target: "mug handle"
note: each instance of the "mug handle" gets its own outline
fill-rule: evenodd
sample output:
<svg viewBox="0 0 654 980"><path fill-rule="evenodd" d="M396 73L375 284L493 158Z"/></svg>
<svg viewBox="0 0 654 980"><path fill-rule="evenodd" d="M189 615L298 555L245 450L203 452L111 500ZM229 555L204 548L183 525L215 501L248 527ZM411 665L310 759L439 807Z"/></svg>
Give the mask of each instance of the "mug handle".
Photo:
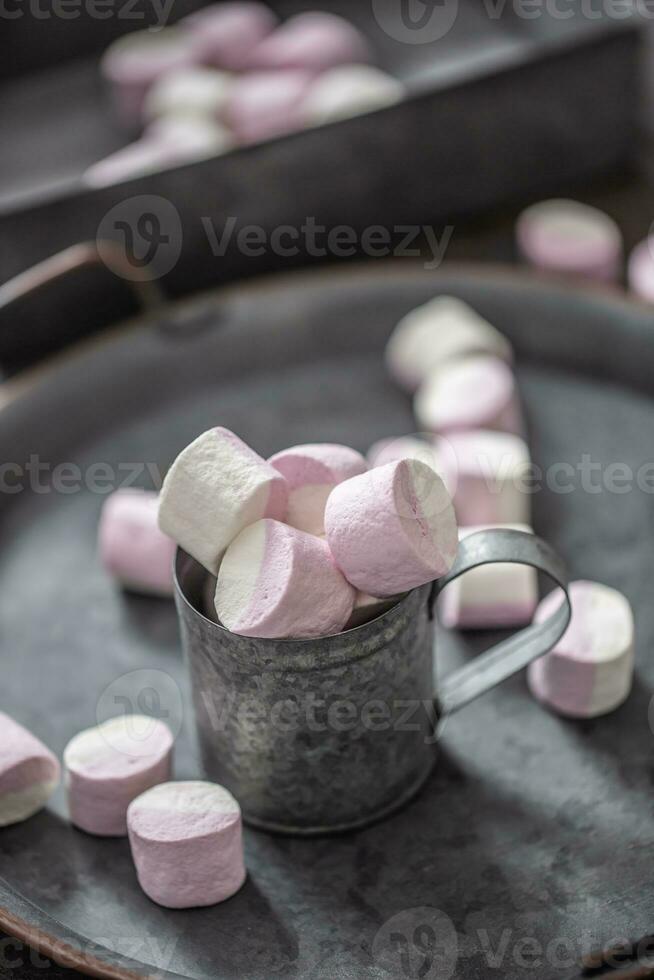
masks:
<svg viewBox="0 0 654 980"><path fill-rule="evenodd" d="M429 600L432 617L435 602L440 592L452 581L471 569L490 563L514 563L528 565L545 574L563 591L563 601L544 622L531 625L496 645L467 664L449 674L440 684L435 706L440 717L457 710L502 682L534 660L551 650L566 631L572 613L568 591L568 578L563 561L547 543L535 535L511 529L485 529L468 536L461 541L455 562L446 576L434 582Z"/></svg>

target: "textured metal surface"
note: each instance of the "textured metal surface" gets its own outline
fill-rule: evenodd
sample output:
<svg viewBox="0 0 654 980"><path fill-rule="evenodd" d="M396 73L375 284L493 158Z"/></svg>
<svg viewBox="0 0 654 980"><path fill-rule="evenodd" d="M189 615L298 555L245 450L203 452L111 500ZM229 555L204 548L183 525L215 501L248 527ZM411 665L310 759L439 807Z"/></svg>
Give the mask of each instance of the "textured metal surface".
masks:
<svg viewBox="0 0 654 980"><path fill-rule="evenodd" d="M231 901L212 909L172 912L155 907L138 889L126 840L96 840L69 827L61 792L40 816L0 833L0 909L11 909L19 935L37 925L55 949L60 937L84 937L84 948L101 964L138 960L145 975L161 969L198 979L386 980L403 975L400 949L389 944L389 934L410 936L430 909L440 909L454 929L445 945L453 961L449 980L555 980L575 973L573 957L585 947L606 946L619 935L644 935L654 922L654 896L651 885L653 755L648 713L654 682L654 606L651 600L654 511L651 494L635 486L629 493L611 493L596 473L592 493L572 478L572 492L556 493L544 480L533 501L535 531L563 555L572 578L595 577L627 594L636 618L636 678L628 702L608 717L577 723L555 717L535 704L519 674L448 719L438 744L438 762L420 794L393 817L355 833L322 839L288 838L246 829L247 883ZM164 468L197 431L219 422L237 430L264 454L307 440L347 441L362 450L379 437L412 431L411 401L388 382L380 351L396 319L437 291L459 294L505 331L516 349L518 378L525 405L533 460L544 474L561 462L575 467L586 453L603 474L618 460L637 470L652 459L654 348L654 314L601 293L583 294L518 277L456 272L416 273L401 263L393 269L265 284L208 299L167 317L164 331L153 322L73 356L0 413L0 446L5 460L77 463L81 467L144 460ZM96 562L95 536L102 493L39 493L0 494L0 709L8 708L59 753L75 731L94 723L97 701L117 679L143 667L162 671L188 693L173 603L119 594ZM496 637L440 633L438 675L469 662ZM175 755L176 776L190 779L200 771L186 699Z"/></svg>

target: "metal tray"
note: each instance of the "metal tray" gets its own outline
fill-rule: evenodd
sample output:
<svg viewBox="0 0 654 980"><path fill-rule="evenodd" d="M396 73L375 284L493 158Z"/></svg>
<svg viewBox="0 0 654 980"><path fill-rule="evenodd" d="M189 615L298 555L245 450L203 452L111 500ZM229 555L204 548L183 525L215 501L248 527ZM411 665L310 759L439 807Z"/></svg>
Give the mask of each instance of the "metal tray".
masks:
<svg viewBox="0 0 654 980"><path fill-rule="evenodd" d="M642 478L652 460L654 343L653 311L602 291L583 291L507 270L444 269L437 275L399 264L336 275L297 275L200 297L86 344L36 376L11 383L0 419L3 462L41 464L38 487L0 495L0 703L59 752L76 730L94 723L97 703L121 693L136 698L144 683L133 671L153 670L163 692L160 707L177 718L174 691L182 691L181 731L176 748L176 775L185 778L198 772L173 604L119 593L98 565L94 540L102 493L46 491L57 464L74 462L87 482L92 464L150 463L162 469L199 430L218 422L234 428L263 453L305 440L342 440L364 450L374 439L413 430L410 402L386 377L381 353L397 317L438 291L460 295L501 328L515 346L534 459L550 478L566 482L558 464L580 465L588 453L601 491L591 493L574 474L570 494L544 488L534 495L534 528L562 551L573 577L595 577L624 591L633 604L637 625L637 675L626 705L603 719L575 723L553 716L534 703L518 676L452 719L441 736L436 771L419 798L391 819L356 834L312 840L278 838L248 829L245 839L249 877L242 891L222 906L171 912L153 905L138 889L126 840L95 839L68 826L61 790L44 813L0 833L0 927L73 967L104 977L184 976L202 980L285 977L338 980L408 976L519 979L528 963L532 980L573 975L581 951L627 934L643 934L652 928L652 710L654 618L651 590L654 513L650 491L610 492L610 464L623 462ZM475 653L489 637L439 636L438 661L443 668ZM429 947L430 928L434 947L431 967L410 943Z"/></svg>

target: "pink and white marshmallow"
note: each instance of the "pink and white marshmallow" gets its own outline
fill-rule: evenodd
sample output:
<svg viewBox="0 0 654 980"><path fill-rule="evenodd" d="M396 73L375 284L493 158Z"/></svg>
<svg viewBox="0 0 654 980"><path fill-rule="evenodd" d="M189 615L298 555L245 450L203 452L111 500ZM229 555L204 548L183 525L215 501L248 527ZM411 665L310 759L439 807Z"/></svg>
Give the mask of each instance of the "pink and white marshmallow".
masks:
<svg viewBox="0 0 654 980"><path fill-rule="evenodd" d="M302 110L307 125L320 125L377 110L397 103L402 100L405 94L405 89L402 83L390 75L371 65L342 65L326 71L313 82L302 104Z"/></svg>
<svg viewBox="0 0 654 980"><path fill-rule="evenodd" d="M226 551L219 571L215 596L215 606L221 623L233 632L243 635L270 638L305 638L329 635L342 631L349 619L354 605L355 593L336 566L324 540L277 521L265 519L244 529Z"/></svg>
<svg viewBox="0 0 654 980"><path fill-rule="evenodd" d="M172 27L155 31L143 30L126 34L113 42L102 57L100 70L111 89L113 100L120 118L127 124L134 124L140 121L147 92L155 81L169 73L192 65L198 61L193 44L189 36L178 28Z"/></svg>
<svg viewBox="0 0 654 980"><path fill-rule="evenodd" d="M183 450L173 463L164 481L160 497L159 514L159 527L215 576L226 549L244 528L264 518L285 519L288 499L288 485L279 472L271 466L233 433L225 428L217 427L202 434Z"/></svg>
<svg viewBox="0 0 654 980"><path fill-rule="evenodd" d="M173 116L184 119L197 117L220 120L226 108L229 93L233 80L229 73L200 66L192 66L166 74L155 82L148 92L144 102L143 113L145 119L150 120L162 117Z"/></svg>
<svg viewBox="0 0 654 980"><path fill-rule="evenodd" d="M505 628L531 624L538 601L538 581L535 569L526 565L514 563L493 563L474 568L450 583L439 596L438 605L440 620L447 628L470 629ZM459 541L474 533L488 528L487 524L483 527L467 527L459 529ZM533 533L529 526L512 524L502 526L528 533Z"/></svg>
<svg viewBox="0 0 654 980"><path fill-rule="evenodd" d="M526 209L519 217L516 229L517 242L521 253L528 262L541 269L606 281L615 281L620 275L623 250L622 236L616 223L605 212L573 200L553 199L538 203Z"/></svg>
<svg viewBox="0 0 654 980"><path fill-rule="evenodd" d="M386 349L386 361L389 372L396 382L409 391L415 391L430 374L450 361L466 356L480 354L490 354L508 362L512 361L512 349L506 338L464 301L448 295L441 295L411 311L398 322L389 339Z"/></svg>
<svg viewBox="0 0 654 980"><path fill-rule="evenodd" d="M435 371L425 379L414 398L414 414L420 427L441 434L470 429L489 429L519 434L523 428L519 403L513 371L504 361L494 356L482 355L461 358L450 362Z"/></svg>
<svg viewBox="0 0 654 980"><path fill-rule="evenodd" d="M311 75L303 69L288 69L279 71L259 71L239 77L231 88L225 112L225 120L238 140L243 143L255 143L294 131L304 126L304 116L302 110L302 102L311 80Z"/></svg>
<svg viewBox="0 0 654 980"><path fill-rule="evenodd" d="M458 545L456 524L451 500L443 482L431 467L417 459L404 459L380 466L338 485L329 496L325 512L325 525L327 540L335 561L349 582L359 590L373 596L391 597L443 576L453 564Z"/></svg>
<svg viewBox="0 0 654 980"><path fill-rule="evenodd" d="M164 907L178 909L213 905L229 898L241 888L246 878L243 852L241 811L237 802L227 790L216 784L200 781L180 781L161 784L145 792L131 803L127 814L130 846L140 886L151 900Z"/></svg>
<svg viewBox="0 0 654 980"><path fill-rule="evenodd" d="M4 827L27 819L42 809L59 784L60 776L60 765L53 753L33 734L5 713L0 712L0 827Z"/></svg>
<svg viewBox="0 0 654 980"><path fill-rule="evenodd" d="M113 718L95 727L80 732L70 740L64 752L65 781L70 818L73 824L88 833L101 836L124 836L127 832L126 813L132 800L151 787L170 779L173 742L173 737L168 727L161 721L147 716L128 714Z"/></svg>
<svg viewBox="0 0 654 980"><path fill-rule="evenodd" d="M629 256L627 274L629 288L635 295L649 303L654 303L654 236L650 236L635 247Z"/></svg>
<svg viewBox="0 0 654 980"><path fill-rule="evenodd" d="M456 461L445 439L441 440L437 449L432 437L432 441L415 436L403 436L399 437L382 439L372 445L367 452L367 458L371 467L379 466L391 462L407 458L418 459L432 467L443 481L451 497L454 497L456 478Z"/></svg>
<svg viewBox="0 0 654 980"><path fill-rule="evenodd" d="M180 28L188 32L199 60L205 64L232 71L241 71L246 67L253 51L277 26L278 19L271 9L262 3L240 0L240 2L224 2L211 4L184 18L180 23Z"/></svg>
<svg viewBox="0 0 654 980"><path fill-rule="evenodd" d="M159 497L157 493L134 489L120 489L109 496L103 505L99 527L98 544L101 561L105 569L126 589L152 595L169 596L173 595L173 563L176 546L173 540L161 532L158 526Z"/></svg>
<svg viewBox="0 0 654 980"><path fill-rule="evenodd" d="M567 631L553 650L530 665L527 672L528 685L534 697L560 714L577 718L595 717L612 711L625 701L631 689L634 663L634 627L632 611L628 600L618 591L596 582L580 580L570 584L572 617ZM535 618L538 623L544 621L562 601L558 590L545 597L538 607Z"/></svg>
<svg viewBox="0 0 654 980"><path fill-rule="evenodd" d="M524 440L513 434L484 430L452 432L445 438L436 441L437 449L442 442L454 461L457 473L450 478L454 488L454 507L460 526L522 524L531 525L531 462L528 448Z"/></svg>
<svg viewBox="0 0 654 980"><path fill-rule="evenodd" d="M289 488L288 507L286 522L292 526L315 535L324 535L324 512L327 499L332 489L342 481L366 471L368 467L365 458L354 449L338 444L319 443L295 446L277 453L269 458L268 462L285 478Z"/></svg>
<svg viewBox="0 0 654 980"><path fill-rule="evenodd" d="M290 18L253 48L248 59L248 67L259 70L304 69L314 73L319 73L337 65L365 63L371 61L371 53L367 40L355 26L343 18L327 12L312 11L298 14Z"/></svg>

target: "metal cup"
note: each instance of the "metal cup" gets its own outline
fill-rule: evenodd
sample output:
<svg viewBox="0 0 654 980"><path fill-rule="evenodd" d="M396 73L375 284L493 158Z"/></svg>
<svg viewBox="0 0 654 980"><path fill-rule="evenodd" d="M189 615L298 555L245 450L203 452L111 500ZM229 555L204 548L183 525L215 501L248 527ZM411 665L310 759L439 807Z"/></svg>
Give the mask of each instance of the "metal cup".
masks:
<svg viewBox="0 0 654 980"><path fill-rule="evenodd" d="M184 650L190 670L199 745L206 776L226 786L239 801L246 822L271 831L307 835L359 828L399 809L421 788L435 763L435 726L443 716L462 707L551 649L564 633L571 615L564 566L556 554L539 537L518 531L493 529L478 532L462 540L455 565L445 578L413 590L372 621L342 633L317 639L293 640L260 639L235 635L214 620L206 599L208 572L182 550L178 551L175 570L177 604ZM527 627L445 678L434 691L434 602L442 588L465 571L489 562L515 562L530 565L550 576L563 592L563 601L548 621Z"/></svg>

